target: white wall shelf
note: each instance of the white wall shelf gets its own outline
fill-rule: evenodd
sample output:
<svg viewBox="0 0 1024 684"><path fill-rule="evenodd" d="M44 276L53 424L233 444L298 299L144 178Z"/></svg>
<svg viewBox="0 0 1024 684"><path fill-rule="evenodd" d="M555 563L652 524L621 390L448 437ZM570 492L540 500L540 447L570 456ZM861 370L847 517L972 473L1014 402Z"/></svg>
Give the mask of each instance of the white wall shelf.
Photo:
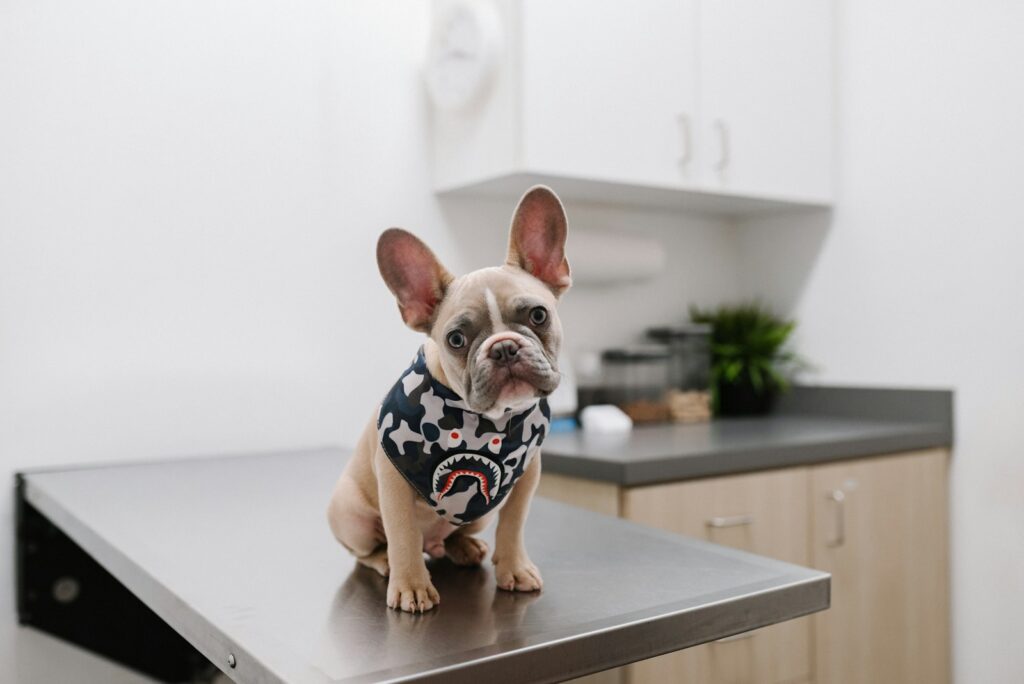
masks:
<svg viewBox="0 0 1024 684"><path fill-rule="evenodd" d="M540 183L551 186L564 198L596 203L605 203L646 208L657 207L710 215L745 217L779 213L830 210L831 203L817 198L756 196L725 192L646 185L602 179L523 171L505 174L455 186L436 188L437 194L442 197L487 197L516 198L529 186Z"/></svg>

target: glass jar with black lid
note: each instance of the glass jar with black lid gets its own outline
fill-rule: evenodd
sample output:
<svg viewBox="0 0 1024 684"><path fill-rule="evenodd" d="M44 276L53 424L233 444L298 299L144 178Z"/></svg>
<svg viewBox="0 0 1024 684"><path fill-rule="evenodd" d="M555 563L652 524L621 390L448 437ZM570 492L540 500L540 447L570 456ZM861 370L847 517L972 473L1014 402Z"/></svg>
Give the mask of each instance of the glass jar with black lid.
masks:
<svg viewBox="0 0 1024 684"><path fill-rule="evenodd" d="M672 419L677 422L704 422L711 418L711 341L712 327L704 324L688 324L679 326L650 328L647 332L648 338L665 346L669 350L667 402Z"/></svg>
<svg viewBox="0 0 1024 684"><path fill-rule="evenodd" d="M618 406L637 423L664 421L668 419L668 407L664 397L669 386L670 360L670 351L665 345L639 345L605 350L602 354L602 371L606 401Z"/></svg>

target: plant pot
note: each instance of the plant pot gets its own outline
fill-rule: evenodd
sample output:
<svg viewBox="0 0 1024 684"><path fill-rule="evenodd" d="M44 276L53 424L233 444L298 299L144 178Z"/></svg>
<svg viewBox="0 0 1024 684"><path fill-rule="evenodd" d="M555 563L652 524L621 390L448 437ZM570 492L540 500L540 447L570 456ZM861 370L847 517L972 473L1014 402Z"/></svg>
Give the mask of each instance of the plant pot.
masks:
<svg viewBox="0 0 1024 684"><path fill-rule="evenodd" d="M718 388L718 397L717 414L724 416L763 415L770 412L778 395L778 390L773 386L767 386L758 391L749 380L742 380L735 383L719 383Z"/></svg>

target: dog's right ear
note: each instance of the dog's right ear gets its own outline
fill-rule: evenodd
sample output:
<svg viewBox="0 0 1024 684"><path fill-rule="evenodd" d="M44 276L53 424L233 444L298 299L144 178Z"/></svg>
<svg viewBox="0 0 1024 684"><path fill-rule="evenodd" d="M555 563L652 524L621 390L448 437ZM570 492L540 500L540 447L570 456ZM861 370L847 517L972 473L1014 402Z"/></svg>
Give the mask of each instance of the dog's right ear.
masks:
<svg viewBox="0 0 1024 684"><path fill-rule="evenodd" d="M423 242L409 232L399 228L390 228L381 234L377 246L377 261L380 272L385 282L398 301L398 306L404 321L412 329L423 332L429 332L437 309L453 276L442 266L433 253Z"/></svg>

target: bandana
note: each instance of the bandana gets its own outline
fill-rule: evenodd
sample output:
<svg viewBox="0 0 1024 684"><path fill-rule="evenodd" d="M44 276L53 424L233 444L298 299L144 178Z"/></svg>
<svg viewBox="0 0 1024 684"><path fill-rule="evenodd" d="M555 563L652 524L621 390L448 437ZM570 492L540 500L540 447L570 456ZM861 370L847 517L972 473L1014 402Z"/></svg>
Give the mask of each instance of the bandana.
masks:
<svg viewBox="0 0 1024 684"><path fill-rule="evenodd" d="M456 393L436 380L427 369L422 346L412 363L384 398L377 421L379 439L382 449L401 474L438 515L455 525L462 525L478 519L499 505L528 466L548 432L550 413L546 400L542 399L526 410L517 413L507 412L494 420L471 410Z"/></svg>

